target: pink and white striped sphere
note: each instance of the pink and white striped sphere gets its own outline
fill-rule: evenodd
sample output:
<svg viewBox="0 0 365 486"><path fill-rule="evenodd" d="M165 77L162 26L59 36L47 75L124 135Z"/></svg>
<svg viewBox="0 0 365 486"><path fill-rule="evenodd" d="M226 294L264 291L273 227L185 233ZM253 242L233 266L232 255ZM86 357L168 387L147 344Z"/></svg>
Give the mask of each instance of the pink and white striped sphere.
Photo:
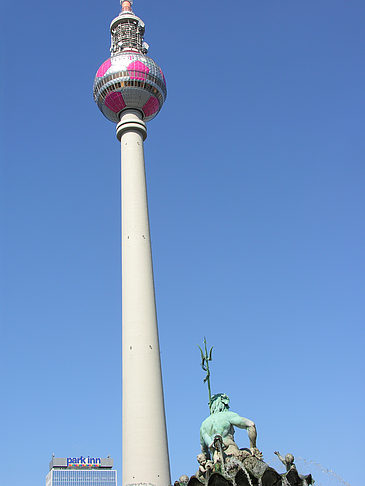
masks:
<svg viewBox="0 0 365 486"><path fill-rule="evenodd" d="M136 52L128 51L111 57L100 66L95 77L93 91L94 99L102 113L112 122L118 123L120 119L120 113L125 109L129 108L138 110L142 113L144 121L149 121L157 115L161 108L167 96L166 82L163 72L155 62L150 58L142 54Z"/></svg>

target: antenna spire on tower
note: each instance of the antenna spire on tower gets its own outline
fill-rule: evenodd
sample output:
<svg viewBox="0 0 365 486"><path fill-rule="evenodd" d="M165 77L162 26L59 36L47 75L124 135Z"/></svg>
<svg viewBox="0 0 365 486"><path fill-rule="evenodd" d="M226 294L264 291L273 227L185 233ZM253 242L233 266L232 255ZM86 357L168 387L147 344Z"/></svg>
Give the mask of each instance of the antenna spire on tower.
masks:
<svg viewBox="0 0 365 486"><path fill-rule="evenodd" d="M132 8L133 0L121 0L120 3L121 3L122 11L123 12L132 12Z"/></svg>

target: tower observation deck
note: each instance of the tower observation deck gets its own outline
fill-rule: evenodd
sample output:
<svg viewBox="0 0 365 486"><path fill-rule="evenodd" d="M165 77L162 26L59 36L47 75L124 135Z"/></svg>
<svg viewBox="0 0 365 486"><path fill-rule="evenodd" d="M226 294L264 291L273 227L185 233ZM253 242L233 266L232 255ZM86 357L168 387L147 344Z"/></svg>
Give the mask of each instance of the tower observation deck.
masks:
<svg viewBox="0 0 365 486"><path fill-rule="evenodd" d="M167 96L166 83L164 75L161 69L147 54L149 46L143 39L145 30L145 23L133 13L130 0L123 0L122 5L122 11L111 23L110 27L111 37L111 56L99 68L96 74L93 91L95 100L99 108L106 117L113 122L118 122L122 111L129 108L138 109L142 114L144 121L149 121L158 114Z"/></svg>

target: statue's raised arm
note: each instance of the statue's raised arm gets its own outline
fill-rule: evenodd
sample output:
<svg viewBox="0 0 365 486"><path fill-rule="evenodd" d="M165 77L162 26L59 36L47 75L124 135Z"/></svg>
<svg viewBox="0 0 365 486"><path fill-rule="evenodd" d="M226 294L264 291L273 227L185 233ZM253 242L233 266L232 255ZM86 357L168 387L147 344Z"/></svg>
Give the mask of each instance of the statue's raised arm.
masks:
<svg viewBox="0 0 365 486"><path fill-rule="evenodd" d="M251 420L240 416L236 413L232 412L229 413L232 414L231 423L234 426L247 430L248 435L250 442L250 447L251 449L256 448L256 444L257 434L255 423Z"/></svg>

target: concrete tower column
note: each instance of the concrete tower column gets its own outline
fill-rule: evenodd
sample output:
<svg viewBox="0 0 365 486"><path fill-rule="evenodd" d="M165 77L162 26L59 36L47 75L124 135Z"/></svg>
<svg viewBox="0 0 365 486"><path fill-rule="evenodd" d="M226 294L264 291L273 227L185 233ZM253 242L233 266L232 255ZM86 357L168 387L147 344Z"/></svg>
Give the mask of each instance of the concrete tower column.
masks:
<svg viewBox="0 0 365 486"><path fill-rule="evenodd" d="M143 143L147 135L146 127L139 110L128 109L122 112L120 121L117 126L117 137L121 143L122 252L122 410L123 486L134 484L152 484L158 486L167 486L171 484L168 451L157 322L149 223Z"/></svg>

